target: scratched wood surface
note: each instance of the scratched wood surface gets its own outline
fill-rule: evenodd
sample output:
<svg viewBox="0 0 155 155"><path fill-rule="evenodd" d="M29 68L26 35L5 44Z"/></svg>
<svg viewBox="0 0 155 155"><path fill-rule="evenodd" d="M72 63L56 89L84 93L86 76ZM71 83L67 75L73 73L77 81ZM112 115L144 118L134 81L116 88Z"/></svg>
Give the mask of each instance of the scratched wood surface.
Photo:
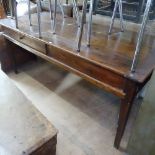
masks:
<svg viewBox="0 0 155 155"><path fill-rule="evenodd" d="M21 154L30 155L28 154L35 155L45 155L45 151L50 150L47 154L54 155L50 151L55 151L56 143L56 139L57 131L54 127L31 103L23 94L18 88L16 88L8 78L1 70L0 73L0 99L1 97L0 104L0 155L23 155Z"/></svg>
<svg viewBox="0 0 155 155"><path fill-rule="evenodd" d="M83 36L81 52L77 53L76 49L77 45L77 39L78 31L77 26L72 18L66 18L63 20L61 16L57 16L57 26L56 30L57 34L53 36L51 29L51 22L49 17L49 13L44 13L40 16L42 16L42 23L41 28L43 37L41 41L51 45L52 46L57 47L61 49L65 52L69 52L72 54L85 59L116 72L121 75L125 76L129 76L130 70L131 65L134 54L137 38L137 32L131 31L125 31L124 33L118 32L118 29L113 30L116 32L110 36L107 35L108 27L103 25L95 24L93 25L93 29L91 42L91 46L90 48L86 46L86 32ZM140 60L135 74L131 78L142 83L150 73L154 67L155 50L154 38L154 34L146 33L142 49L142 53L140 56ZM19 18L19 31L27 34L37 38L38 36L38 30L37 23L36 14L34 14L32 20L33 25L30 29L28 22L28 17L24 16ZM5 26L10 27L14 29L15 25L13 20L9 19L3 19L0 23ZM85 33L87 28L85 26Z"/></svg>

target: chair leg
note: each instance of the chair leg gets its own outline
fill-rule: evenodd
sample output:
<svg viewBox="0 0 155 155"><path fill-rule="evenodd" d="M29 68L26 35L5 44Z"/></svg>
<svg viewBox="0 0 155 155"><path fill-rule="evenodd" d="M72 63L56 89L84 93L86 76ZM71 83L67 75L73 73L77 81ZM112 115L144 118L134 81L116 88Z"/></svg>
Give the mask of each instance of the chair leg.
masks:
<svg viewBox="0 0 155 155"><path fill-rule="evenodd" d="M41 19L40 10L41 12L40 0L37 0L37 12L38 24L39 34L39 38L42 38L41 27Z"/></svg>
<svg viewBox="0 0 155 155"><path fill-rule="evenodd" d="M122 0L119 0L119 9L120 17L120 21L121 31L124 32L123 18L123 14L122 5Z"/></svg>
<svg viewBox="0 0 155 155"><path fill-rule="evenodd" d="M53 16L52 7L52 2L53 1L49 0L49 4L50 16L51 20L53 20Z"/></svg>
<svg viewBox="0 0 155 155"><path fill-rule="evenodd" d="M80 52L81 47L81 43L83 34L83 30L85 22L86 15L87 5L87 1L89 0L84 0L83 5L82 16L80 28L78 39L78 44L77 51Z"/></svg>
<svg viewBox="0 0 155 155"><path fill-rule="evenodd" d="M29 25L32 26L31 17L31 5L30 0L28 0L28 11L29 21Z"/></svg>
<svg viewBox="0 0 155 155"><path fill-rule="evenodd" d="M153 0L148 0L146 5L146 9L145 10L143 19L139 34L138 35L138 39L135 52L131 68L131 71L132 73L135 72L137 64L138 64L139 55L140 53L143 39L146 26L149 14L149 13L152 3Z"/></svg>
<svg viewBox="0 0 155 155"><path fill-rule="evenodd" d="M65 18L65 14L60 0L58 0L58 3L60 4L58 4L60 8L63 18Z"/></svg>
<svg viewBox="0 0 155 155"><path fill-rule="evenodd" d="M80 17L78 8L76 0L72 0L73 2L73 9L77 22L77 23L80 28Z"/></svg>
<svg viewBox="0 0 155 155"><path fill-rule="evenodd" d="M17 8L17 4L16 0L12 1L14 2L14 11L15 21L15 25L17 29L19 28L18 23Z"/></svg>
<svg viewBox="0 0 155 155"><path fill-rule="evenodd" d="M87 38L87 46L90 46L91 35L92 29L92 22L93 8L94 0L91 0L90 4L89 15L88 27Z"/></svg>
<svg viewBox="0 0 155 155"><path fill-rule="evenodd" d="M122 33L124 30L123 22L123 18L122 5L122 0L116 0L115 3L114 9L112 17L110 26L109 31L108 33L111 34L112 32L113 27L116 14L117 8L118 6L119 8L120 19L121 29Z"/></svg>
<svg viewBox="0 0 155 155"><path fill-rule="evenodd" d="M57 33L56 32L56 19L57 7L57 0L55 0L54 9L54 13L53 26L53 34Z"/></svg>

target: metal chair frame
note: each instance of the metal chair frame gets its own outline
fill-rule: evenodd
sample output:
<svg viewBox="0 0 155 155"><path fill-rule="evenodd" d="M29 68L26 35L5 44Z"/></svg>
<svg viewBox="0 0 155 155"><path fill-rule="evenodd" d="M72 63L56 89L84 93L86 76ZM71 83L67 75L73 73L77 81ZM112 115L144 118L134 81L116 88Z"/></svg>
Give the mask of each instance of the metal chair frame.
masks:
<svg viewBox="0 0 155 155"><path fill-rule="evenodd" d="M131 68L131 73L134 73L136 70L136 68L138 64L139 57L141 50L143 39L145 30L149 15L149 11L150 11L153 0L148 0L146 6L144 14L143 19L140 30L138 36L138 38L135 52Z"/></svg>
<svg viewBox="0 0 155 155"><path fill-rule="evenodd" d="M112 31L114 24L115 19L117 11L117 8L119 8L120 20L121 31L123 32L124 31L123 18L122 5L122 0L116 0L115 3L113 13L111 20L111 22L109 30L109 36L112 32Z"/></svg>
<svg viewBox="0 0 155 155"><path fill-rule="evenodd" d="M136 71L136 68L138 64L139 57L141 50L144 34L148 18L151 7L153 0L148 0L146 6L142 22L140 30L138 34L138 38L135 52L130 71L133 73ZM80 52L82 37L83 33L84 25L86 21L86 17L87 7L88 0L84 0L83 2L83 6L81 22L79 32L78 40L77 51ZM122 0L116 0L112 18L110 27L109 32L110 34L113 27L117 7L119 7L120 17L121 30L123 31L124 29L123 25L122 6ZM93 8L94 0L91 0L91 2L89 12L88 28L87 37L87 45L91 46L90 45L91 32L92 20ZM43 37L42 36L41 31L41 23L40 10L41 12L40 0L37 0L37 12L38 20L39 34L39 38ZM51 12L51 20L52 18L53 20L53 31L55 34L56 24L56 14L57 4L57 0L55 0L54 18ZM15 23L17 29L18 27L17 7L17 5L16 0L14 0L14 5ZM29 10L29 15L30 25L32 25L31 21L30 8L30 0L28 4ZM77 7L76 4L75 7ZM51 4L50 7L51 8ZM51 11L51 9L49 10ZM75 11L77 11L76 9ZM79 17L78 15L77 17Z"/></svg>
<svg viewBox="0 0 155 155"><path fill-rule="evenodd" d="M115 3L115 5L112 18L109 31L109 33L110 35L113 27L116 14L117 8L119 8L120 18L121 31L124 31L123 19L122 6L122 0L116 0ZM93 10L94 0L91 0L90 3L89 14L88 25L87 40L87 46L90 46L91 37L92 27L92 20ZM78 45L77 50L79 53L81 46L82 36L83 32L83 28L85 23L85 19L83 18L82 17L81 22L80 31L78 41ZM83 5L83 10L84 8L87 9L87 6L88 0L84 0ZM82 16L85 17L86 17L86 11L82 11Z"/></svg>
<svg viewBox="0 0 155 155"><path fill-rule="evenodd" d="M140 30L138 34L138 38L135 52L134 53L134 57L132 62L131 69L130 68L131 73L134 73L136 70L137 64L138 66L138 61L141 50L142 44L143 39L146 26L149 14L153 0L148 0L146 6L144 14L143 19ZM78 38L77 51L80 52L82 39L84 25L85 23L86 12L88 0L84 0L83 2L83 6L82 15L81 24ZM114 23L114 21L116 13L117 7L119 7L120 17L121 31L124 31L123 21L122 6L122 0L116 0L112 18L111 21L109 32L109 34L111 34ZM87 37L87 45L90 46L91 32L92 18L93 6L94 0L91 0L91 2L89 12L88 28Z"/></svg>
<svg viewBox="0 0 155 155"><path fill-rule="evenodd" d="M14 11L15 21L15 25L18 30L18 23L17 10L17 4L16 0L13 1L14 5L13 9Z"/></svg>
<svg viewBox="0 0 155 155"><path fill-rule="evenodd" d="M56 32L56 19L57 5L59 6L62 14L63 18L65 17L64 11L62 6L60 0L55 0L54 7L54 13L52 10L52 2L53 1L49 0L49 4L50 16L51 20L53 20L53 34L57 33ZM76 0L72 0L73 4L73 10L75 14L75 16L79 27L80 20L79 11L77 5ZM38 18L39 33L41 34L40 25L41 25L40 16L41 7L39 3L41 3L41 1L39 0L37 0L37 12L38 16L39 20ZM30 0L28 0L28 4L29 20L30 26L32 26L31 15L30 4Z"/></svg>
<svg viewBox="0 0 155 155"><path fill-rule="evenodd" d="M55 35L56 31L56 19L57 5L59 5L61 12L63 16L64 19L65 16L64 11L62 6L60 0L55 0L54 7L54 13L52 10L52 4L51 0L49 0L49 4L50 16L51 20L53 20L53 32ZM40 16L41 8L41 0L37 0L37 12L38 24L39 34L39 38L41 38L41 14ZM72 0L73 6L73 10L75 14L76 19L79 27L80 24L80 20L79 11L77 5L76 0ZM18 24L17 9L17 5L16 0L13 0L14 6L14 12L15 18L16 28L18 28ZM29 25L32 26L31 8L31 5L30 0L28 0L28 11L29 21Z"/></svg>

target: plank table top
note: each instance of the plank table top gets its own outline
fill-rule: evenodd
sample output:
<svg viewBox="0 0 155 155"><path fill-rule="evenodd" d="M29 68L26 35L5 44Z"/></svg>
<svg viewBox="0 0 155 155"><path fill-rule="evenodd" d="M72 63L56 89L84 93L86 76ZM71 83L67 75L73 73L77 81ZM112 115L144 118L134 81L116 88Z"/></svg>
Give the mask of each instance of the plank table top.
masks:
<svg viewBox="0 0 155 155"><path fill-rule="evenodd" d="M50 18L49 13L43 12L41 15L41 21L42 39L38 39L38 30L36 14L32 14L32 21L33 25L30 29L28 18L28 16L19 17L19 30L16 29L14 20L8 18L0 21L0 25L13 29L16 31L22 32L26 34L36 38L42 42L44 42L52 46L57 47L65 52L69 52L72 54L92 62L96 64L106 68L121 75L126 77L130 76L130 70L133 58L137 40L137 32L133 31L127 31L126 29L124 33L120 32L112 34L113 35L108 36L107 32L109 27L104 25L97 24L93 24L92 33L91 43L91 47L86 47L86 32L84 35L82 42L81 52L79 53L76 51L77 47L77 40L78 30L77 25L73 19L68 17L69 18L62 19L62 17L58 15L57 18L56 35L53 35L52 31ZM142 51L140 57L139 63L135 73L131 78L139 82L143 82L150 73L154 67L155 63L153 58L155 58L155 54L154 33L146 33L143 44ZM120 30L115 29L116 32ZM85 33L87 29L87 25L85 31Z"/></svg>

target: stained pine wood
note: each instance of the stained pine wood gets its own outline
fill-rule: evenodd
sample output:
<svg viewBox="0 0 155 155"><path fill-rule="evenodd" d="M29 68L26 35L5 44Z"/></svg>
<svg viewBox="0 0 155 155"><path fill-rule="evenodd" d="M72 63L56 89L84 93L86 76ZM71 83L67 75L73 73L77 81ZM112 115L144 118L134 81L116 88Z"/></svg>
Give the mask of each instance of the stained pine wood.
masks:
<svg viewBox="0 0 155 155"><path fill-rule="evenodd" d="M28 24L28 18L27 16L19 18L19 27L18 31L15 27L14 21L10 19L5 19L0 22L2 27L3 33L4 38L18 47L19 46L28 51L36 55L69 71L73 72L92 83L120 97L121 99L121 105L119 117L119 124L114 144L116 148L119 148L120 142L125 129L125 128L133 101L136 95L142 87L146 84L149 79L155 64L154 60L155 56L155 53L153 41L154 37L153 34L146 34L144 39L144 43L142 48L142 52L136 72L134 74L130 74L130 69L133 57L136 44L137 36L137 32L133 31L127 31L124 33L116 33L110 36L107 35L108 27L101 25L93 24L93 30L92 34L91 47L86 47L86 35L83 36L81 52L79 53L76 51L77 47L77 42L76 37L78 33L77 23L71 18L66 18L62 23L62 19L59 15L58 17L56 33L54 36L51 30L51 25L50 18L48 13L42 13L42 23L41 27L42 31L42 39L38 39L38 30L37 23L36 14L34 14L32 20L34 25L30 28ZM9 43L7 46L9 47Z"/></svg>
<svg viewBox="0 0 155 155"><path fill-rule="evenodd" d="M0 72L0 99L1 97L0 104L0 154L3 155L20 155L24 154L29 155L55 155L56 150L57 136L57 131L53 125L40 113L24 95L9 79L1 70Z"/></svg>

